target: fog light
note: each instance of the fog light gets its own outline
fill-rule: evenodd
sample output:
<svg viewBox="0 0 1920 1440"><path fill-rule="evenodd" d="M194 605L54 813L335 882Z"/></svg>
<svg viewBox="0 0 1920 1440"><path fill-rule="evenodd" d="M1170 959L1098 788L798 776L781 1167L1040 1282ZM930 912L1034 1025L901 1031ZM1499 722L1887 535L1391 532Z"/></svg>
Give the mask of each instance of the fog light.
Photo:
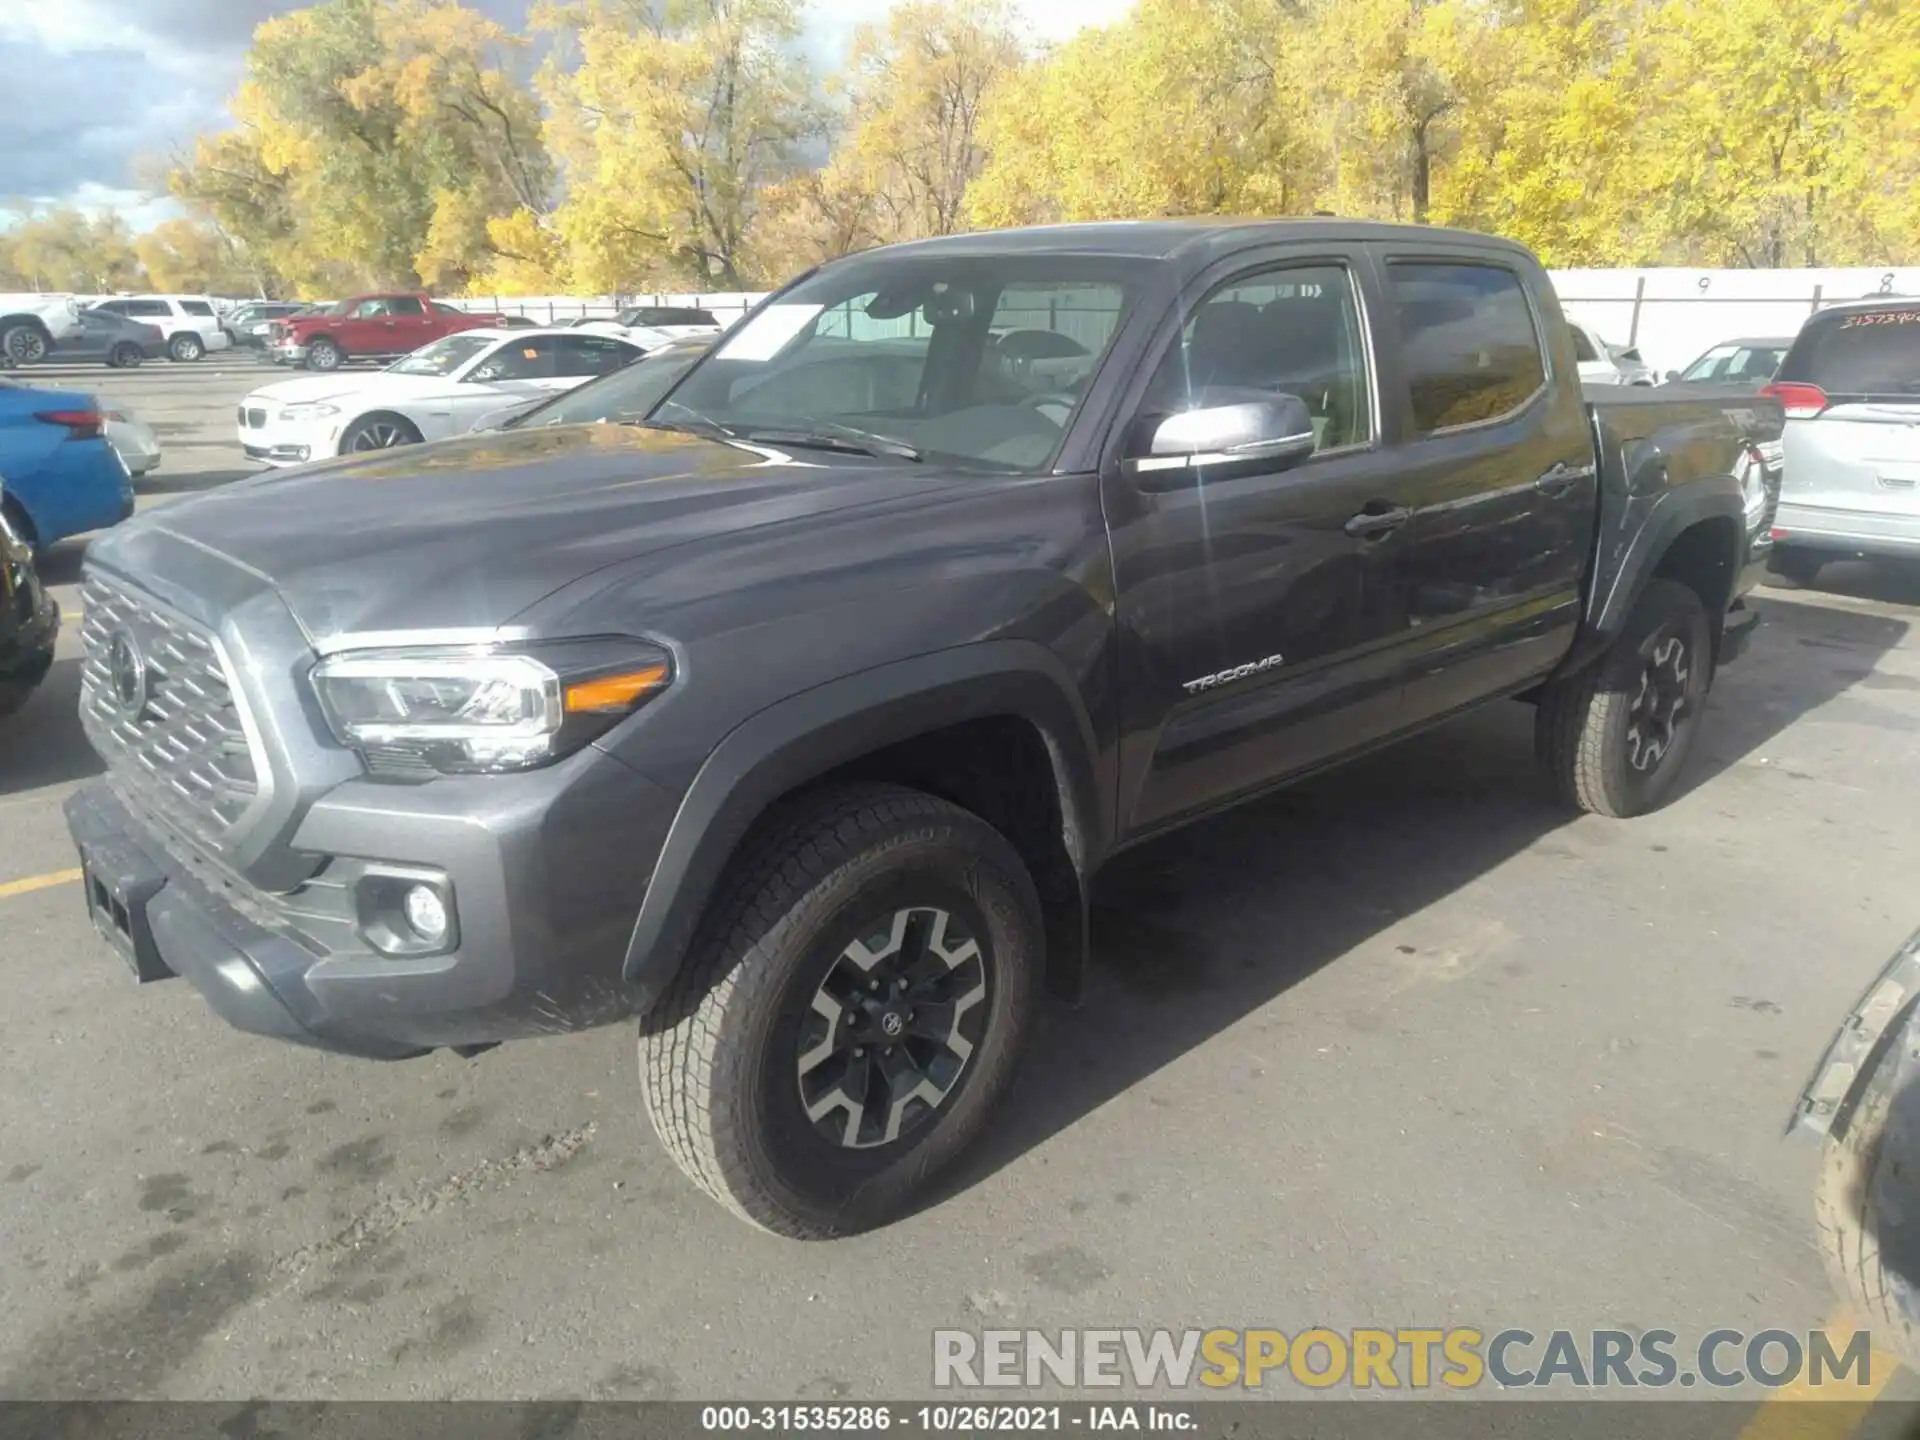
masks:
<svg viewBox="0 0 1920 1440"><path fill-rule="evenodd" d="M460 943L457 899L450 878L437 869L394 865L383 862L354 862L364 867L353 885L360 934L374 951L396 958L419 958L452 953Z"/></svg>
<svg viewBox="0 0 1920 1440"><path fill-rule="evenodd" d="M404 904L406 919L422 940L437 945L445 939L448 927L448 917L443 899L436 890L426 885L414 885L406 892Z"/></svg>

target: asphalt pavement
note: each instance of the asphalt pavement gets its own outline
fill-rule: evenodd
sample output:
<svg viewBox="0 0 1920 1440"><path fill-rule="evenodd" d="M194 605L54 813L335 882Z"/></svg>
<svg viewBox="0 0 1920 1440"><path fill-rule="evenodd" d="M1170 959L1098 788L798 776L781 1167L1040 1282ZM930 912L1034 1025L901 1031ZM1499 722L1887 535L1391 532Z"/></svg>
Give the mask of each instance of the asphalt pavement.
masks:
<svg viewBox="0 0 1920 1440"><path fill-rule="evenodd" d="M1764 625L1746 658L1719 678L1686 793L1664 812L1631 823L1568 815L1531 772L1530 711L1506 704L1127 856L1103 881L1089 998L1047 1013L1030 1063L991 1139L915 1217L864 1238L805 1246L752 1232L692 1192L652 1139L639 1105L630 1027L383 1066L233 1033L180 981L139 987L88 928L59 802L99 768L74 722L77 638L70 624L51 680L0 740L0 1395L25 1397L543 1397L853 1399L931 1394L934 1328L1410 1326L1808 1331L1835 1314L1810 1219L1817 1151L1780 1133L1806 1071L1866 980L1920 922L1911 896L1920 837L1920 578L1843 564L1815 591L1762 591ZM75 379L154 424L167 454L141 491L144 509L248 473L233 436L232 408L271 368L218 356L197 365L45 372L48 384ZM71 608L81 545L48 556L47 576Z"/></svg>

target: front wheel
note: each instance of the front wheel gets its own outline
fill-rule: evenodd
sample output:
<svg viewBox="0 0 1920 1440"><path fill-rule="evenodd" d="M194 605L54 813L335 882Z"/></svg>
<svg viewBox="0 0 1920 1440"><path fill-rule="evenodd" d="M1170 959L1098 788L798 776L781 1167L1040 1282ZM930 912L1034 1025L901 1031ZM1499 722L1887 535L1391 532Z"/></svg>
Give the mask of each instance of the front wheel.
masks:
<svg viewBox="0 0 1920 1440"><path fill-rule="evenodd" d="M322 337L313 341L308 349L305 364L313 370L325 372L337 369L344 359L344 353L335 341Z"/></svg>
<svg viewBox="0 0 1920 1440"><path fill-rule="evenodd" d="M27 322L15 322L0 331L0 361L10 365L29 365L44 360L49 352L48 337L37 325Z"/></svg>
<svg viewBox="0 0 1920 1440"><path fill-rule="evenodd" d="M1704 605L1692 587L1660 578L1649 583L1622 630L1598 662L1544 688L1536 714L1536 747L1540 758L1568 800L1589 813L1625 818L1656 809L1670 796L1696 734L1710 683L1713 662L1711 630Z"/></svg>
<svg viewBox="0 0 1920 1440"><path fill-rule="evenodd" d="M1017 853L999 833L971 813L922 793L886 784L830 788L790 803L767 823L729 873L680 972L640 1030L639 1057L645 1103L663 1145L694 1183L743 1219L773 1233L809 1240L860 1231L894 1218L980 1133L1011 1079L1038 1005L1044 941L1038 895Z"/></svg>
<svg viewBox="0 0 1920 1440"><path fill-rule="evenodd" d="M416 427L401 416L389 414L376 414L357 421L342 437L340 444L340 454L357 453L420 443L423 437Z"/></svg>
<svg viewBox="0 0 1920 1440"><path fill-rule="evenodd" d="M197 361L205 354L204 343L199 335L189 332L183 332L172 337L168 345L168 352L173 361L185 363Z"/></svg>

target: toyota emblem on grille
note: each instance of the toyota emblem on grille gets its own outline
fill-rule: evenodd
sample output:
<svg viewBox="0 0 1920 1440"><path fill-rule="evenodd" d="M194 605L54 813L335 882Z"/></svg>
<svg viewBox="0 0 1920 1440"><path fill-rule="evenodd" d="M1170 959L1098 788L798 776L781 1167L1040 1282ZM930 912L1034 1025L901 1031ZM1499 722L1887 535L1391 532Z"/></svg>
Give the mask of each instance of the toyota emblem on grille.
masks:
<svg viewBox="0 0 1920 1440"><path fill-rule="evenodd" d="M136 719L144 712L150 699L148 666L134 636L128 631L123 629L114 631L109 641L107 659L107 679L110 699L115 709L127 719Z"/></svg>

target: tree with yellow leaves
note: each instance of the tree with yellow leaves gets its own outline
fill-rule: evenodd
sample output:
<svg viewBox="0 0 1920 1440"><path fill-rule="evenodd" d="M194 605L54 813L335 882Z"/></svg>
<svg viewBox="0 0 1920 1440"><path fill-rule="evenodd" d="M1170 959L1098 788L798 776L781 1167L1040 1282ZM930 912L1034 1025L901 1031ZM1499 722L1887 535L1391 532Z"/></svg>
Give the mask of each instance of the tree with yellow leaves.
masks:
<svg viewBox="0 0 1920 1440"><path fill-rule="evenodd" d="M990 158L967 196L967 215L974 225L1002 225L1040 221L1221 213L1295 213L1308 207L1319 185L1308 103L1290 79L1290 55L1302 26L1291 0L1139 0L1132 13L1112 25L1083 32L995 89L980 128Z"/></svg>
<svg viewBox="0 0 1920 1440"><path fill-rule="evenodd" d="M509 57L526 42L481 14L449 0L328 0L263 23L255 33L246 80L230 107L241 127L202 140L174 177L173 190L306 287L336 289L356 282L458 285L489 261L488 222L521 206L547 207L552 181L534 99L511 75Z"/></svg>
<svg viewBox="0 0 1920 1440"><path fill-rule="evenodd" d="M578 59L573 69L550 60L539 83L549 107L546 139L563 172L568 195L552 219L575 283L591 291L630 291L670 280L713 289L739 289L749 277L749 237L768 187L791 174L797 145L819 125L808 75L791 48L799 29L794 0L581 0L542 8L536 22L560 32Z"/></svg>

